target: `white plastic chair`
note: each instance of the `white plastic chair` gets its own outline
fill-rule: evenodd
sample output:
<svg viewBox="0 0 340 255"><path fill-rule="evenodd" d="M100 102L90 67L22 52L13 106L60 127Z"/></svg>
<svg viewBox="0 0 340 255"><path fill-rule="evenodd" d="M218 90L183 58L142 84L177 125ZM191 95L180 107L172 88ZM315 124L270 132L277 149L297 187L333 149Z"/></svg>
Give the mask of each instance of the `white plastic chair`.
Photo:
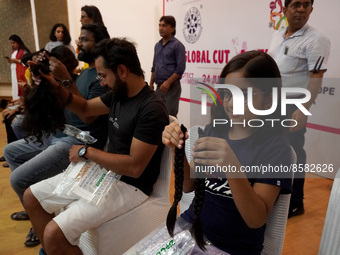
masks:
<svg viewBox="0 0 340 255"><path fill-rule="evenodd" d="M97 228L88 230L80 236L80 242L79 246L85 255L121 255L137 242L162 224L165 220L170 207L169 192L169 187L172 163L171 152L170 148L164 147L162 156L160 174L154 186L153 192L147 200L139 206L126 213L103 224Z"/></svg>
<svg viewBox="0 0 340 255"><path fill-rule="evenodd" d="M331 194L329 200L326 216L321 239L319 251L318 255L338 255L340 251L340 227L339 229L340 221L340 168L335 177L332 188Z"/></svg>
<svg viewBox="0 0 340 255"><path fill-rule="evenodd" d="M291 194L280 194L267 220L263 246L264 246L261 255L281 255L282 253L284 239L289 207L290 198ZM189 137L188 141L185 146L185 150L188 161L190 162L191 158L191 149L194 143L198 137L198 127L205 128L201 126L192 126L189 131ZM190 205L194 196L194 191L189 193L184 193L180 202L180 213L184 212ZM292 163L296 163L296 156L295 152L293 148L291 148Z"/></svg>

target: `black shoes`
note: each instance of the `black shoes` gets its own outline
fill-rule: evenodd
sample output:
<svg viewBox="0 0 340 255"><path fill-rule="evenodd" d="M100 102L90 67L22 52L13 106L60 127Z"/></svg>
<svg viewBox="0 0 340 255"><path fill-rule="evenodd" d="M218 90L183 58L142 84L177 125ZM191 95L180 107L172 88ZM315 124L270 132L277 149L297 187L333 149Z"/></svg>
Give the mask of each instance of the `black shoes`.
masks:
<svg viewBox="0 0 340 255"><path fill-rule="evenodd" d="M304 214L304 206L302 205L298 206L290 206L289 210L288 217L289 218L300 215Z"/></svg>

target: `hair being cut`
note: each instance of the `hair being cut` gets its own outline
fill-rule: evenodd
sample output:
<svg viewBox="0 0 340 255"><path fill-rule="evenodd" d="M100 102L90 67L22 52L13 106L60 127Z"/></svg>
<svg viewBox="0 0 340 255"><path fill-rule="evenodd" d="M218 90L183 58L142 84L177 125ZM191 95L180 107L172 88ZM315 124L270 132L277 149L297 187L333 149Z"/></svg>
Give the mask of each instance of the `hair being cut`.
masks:
<svg viewBox="0 0 340 255"><path fill-rule="evenodd" d="M40 79L40 83L36 84L34 83L30 89L24 94L24 116L22 124L22 129L27 136L27 137L32 136L36 139L33 140L42 144L44 136L48 136L57 132L57 130L63 130L66 120L64 114L64 109L66 104L61 97L59 97L58 89L47 80L40 75L40 72L46 74L50 73L48 61L44 60L43 62L38 62L37 65L31 67L31 72L35 79Z"/></svg>
<svg viewBox="0 0 340 255"><path fill-rule="evenodd" d="M176 223L177 211L177 207L182 197L183 184L184 178L184 172L183 170L185 157L185 142L180 149L176 147L175 150L174 164L175 182L175 188L174 201L168 213L166 223L167 228L170 235L171 236L173 236L175 224ZM181 124L181 130L183 134L185 134L187 130L185 126Z"/></svg>

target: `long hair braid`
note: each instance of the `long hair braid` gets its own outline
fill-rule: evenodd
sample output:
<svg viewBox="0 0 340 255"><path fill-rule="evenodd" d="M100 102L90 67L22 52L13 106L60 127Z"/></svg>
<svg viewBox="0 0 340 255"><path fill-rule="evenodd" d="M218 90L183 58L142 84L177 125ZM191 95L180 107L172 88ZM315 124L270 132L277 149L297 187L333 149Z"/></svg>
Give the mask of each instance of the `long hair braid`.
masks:
<svg viewBox="0 0 340 255"><path fill-rule="evenodd" d="M175 150L174 164L175 182L175 188L174 201L168 213L167 217L166 224L169 234L173 237L174 229L176 221L177 215L177 206L182 197L183 186L184 176L184 170L183 172L184 163L185 149L184 151L185 146L185 142L184 141L182 148L180 149L176 147ZM181 126L181 130L184 135L187 131L187 128L182 124Z"/></svg>
<svg viewBox="0 0 340 255"><path fill-rule="evenodd" d="M204 246L205 242L204 243L203 232L200 218L200 214L202 210L204 202L205 192L205 178L196 178L195 181L195 195L193 205L194 214L194 218L192 228L192 233L195 239L197 244L201 250L205 251L206 250ZM199 137L204 137L204 133L202 129L198 127L198 131ZM198 165L195 162L195 166Z"/></svg>

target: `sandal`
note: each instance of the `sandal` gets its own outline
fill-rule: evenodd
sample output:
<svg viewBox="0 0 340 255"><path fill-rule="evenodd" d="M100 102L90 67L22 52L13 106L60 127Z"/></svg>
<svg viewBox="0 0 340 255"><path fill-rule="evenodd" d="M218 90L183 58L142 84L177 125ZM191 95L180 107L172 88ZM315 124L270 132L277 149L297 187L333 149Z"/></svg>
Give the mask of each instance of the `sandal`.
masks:
<svg viewBox="0 0 340 255"><path fill-rule="evenodd" d="M5 157L3 156L0 157L0 162L2 162L6 161Z"/></svg>
<svg viewBox="0 0 340 255"><path fill-rule="evenodd" d="M25 246L30 247L32 247L40 244L40 241L37 236L34 230L32 229L34 228L30 228L30 230L27 236L26 237Z"/></svg>
<svg viewBox="0 0 340 255"><path fill-rule="evenodd" d="M14 213L10 216L12 220L20 221L25 220L29 220L29 217L26 211L22 211L20 212L16 212Z"/></svg>

